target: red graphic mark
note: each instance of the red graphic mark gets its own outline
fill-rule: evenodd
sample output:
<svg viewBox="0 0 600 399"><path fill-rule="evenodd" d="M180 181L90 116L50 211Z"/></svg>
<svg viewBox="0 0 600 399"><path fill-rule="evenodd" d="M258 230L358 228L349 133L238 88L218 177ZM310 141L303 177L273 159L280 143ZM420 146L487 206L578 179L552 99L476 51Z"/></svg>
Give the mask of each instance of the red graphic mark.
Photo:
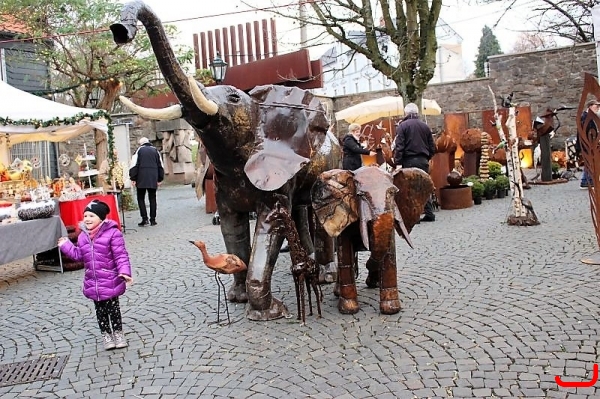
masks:
<svg viewBox="0 0 600 399"><path fill-rule="evenodd" d="M599 373L599 368L598 364L594 364L593 369L593 373L591 381L563 381L559 376L555 376L555 380L557 384L561 387L580 387L584 388L587 387L591 387L598 381Z"/></svg>

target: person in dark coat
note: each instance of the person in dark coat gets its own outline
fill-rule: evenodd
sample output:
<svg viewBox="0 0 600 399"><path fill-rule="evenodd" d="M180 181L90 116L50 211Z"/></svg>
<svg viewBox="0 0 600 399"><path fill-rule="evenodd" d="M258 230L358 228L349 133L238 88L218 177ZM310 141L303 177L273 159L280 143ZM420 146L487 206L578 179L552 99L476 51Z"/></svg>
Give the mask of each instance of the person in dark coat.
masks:
<svg viewBox="0 0 600 399"><path fill-rule="evenodd" d="M376 153L363 148L360 144L359 140L360 136L360 124L349 124L348 133L343 139L343 169L352 171L362 167L362 160L361 155L366 155L375 156Z"/></svg>
<svg viewBox="0 0 600 399"><path fill-rule="evenodd" d="M128 347L128 345L122 330L122 320L119 302L119 297L125 293L127 284L133 283L129 256L125 246L124 236L118 227L117 223L106 218L110 211L109 205L101 201L93 200L84 208L83 221L80 226L81 232L76 246L66 237L61 237L58 241L59 250L68 257L78 262L83 262L85 269L83 280L83 293L85 297L94 301L98 324L102 334L103 343L106 350Z"/></svg>
<svg viewBox="0 0 600 399"><path fill-rule="evenodd" d="M405 117L396 129L396 134L394 142L394 162L397 167L401 166L405 168L415 167L429 173L429 161L435 153L435 146L432 132L428 125L419 119L418 105L410 103L405 106ZM425 216L420 220L431 222L435 221L435 216L430 198L425 205Z"/></svg>
<svg viewBox="0 0 600 399"><path fill-rule="evenodd" d="M141 227L149 224L153 226L157 225L156 218L157 207L156 198L156 192L158 187L164 179L164 170L160 153L149 141L146 137L142 137L139 141L140 146L133 156L131 163L132 166L129 171L129 176L133 186L136 187L137 195L137 200L142 221L137 225ZM148 217L145 201L146 192L147 192L150 206L150 220Z"/></svg>
<svg viewBox="0 0 600 399"><path fill-rule="evenodd" d="M582 113L580 121L581 126L583 127L586 120L589 112L593 113L598 114L600 110L600 101L595 100L588 101L586 110ZM594 186L593 178L584 164L580 185L580 188L586 189L590 186ZM593 130L597 132L596 126L593 120L587 125L586 132L589 138L590 131ZM578 137L576 145L576 150L579 154L582 148L581 146L582 140Z"/></svg>

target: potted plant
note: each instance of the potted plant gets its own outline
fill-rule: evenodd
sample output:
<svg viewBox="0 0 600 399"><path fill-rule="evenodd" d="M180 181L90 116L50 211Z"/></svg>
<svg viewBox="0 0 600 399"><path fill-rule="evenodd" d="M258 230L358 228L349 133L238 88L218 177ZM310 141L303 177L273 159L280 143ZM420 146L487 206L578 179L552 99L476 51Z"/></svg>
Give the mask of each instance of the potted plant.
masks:
<svg viewBox="0 0 600 399"><path fill-rule="evenodd" d="M508 191L510 186L510 182L508 177L504 175L500 175L495 178L498 198L502 198L508 195Z"/></svg>
<svg viewBox="0 0 600 399"><path fill-rule="evenodd" d="M498 162L493 161L489 161L488 164L489 176L493 179L502 174L502 165Z"/></svg>
<svg viewBox="0 0 600 399"><path fill-rule="evenodd" d="M473 201L474 199L474 204L478 205L482 203L482 197L484 194L484 184L479 181L474 181L474 182L467 183L471 186L472 195Z"/></svg>
<svg viewBox="0 0 600 399"><path fill-rule="evenodd" d="M552 177L553 179L557 179L561 176L559 174L560 165L556 162L552 162L551 166L552 172Z"/></svg>
<svg viewBox="0 0 600 399"><path fill-rule="evenodd" d="M487 200L489 200L493 199L496 192L496 185L495 180L491 179L487 179L482 182L484 187L484 194Z"/></svg>

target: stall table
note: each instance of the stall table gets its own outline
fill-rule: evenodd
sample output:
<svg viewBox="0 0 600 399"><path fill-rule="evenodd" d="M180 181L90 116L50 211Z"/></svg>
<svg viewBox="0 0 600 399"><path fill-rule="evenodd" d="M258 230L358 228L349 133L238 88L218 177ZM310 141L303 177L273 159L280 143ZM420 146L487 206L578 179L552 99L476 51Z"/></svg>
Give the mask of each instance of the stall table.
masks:
<svg viewBox="0 0 600 399"><path fill-rule="evenodd" d="M59 216L53 216L49 218L37 219L26 221L22 221L0 226L0 233L3 237L0 241L0 264L4 264L36 254L57 247L58 238L68 235L64 224ZM59 254L60 266L53 267L51 266L35 267L42 270L63 271L62 264L62 259Z"/></svg>
<svg viewBox="0 0 600 399"><path fill-rule="evenodd" d="M119 209L115 197L112 193L107 195L93 195L89 196L84 199L60 202L59 204L60 212L60 217L66 226L70 225L75 226L78 231L79 229L79 222L83 220L83 216L84 210L89 203L94 200L98 200L106 203L110 208L110 212L107 216L107 219L111 219L117 223L119 229L121 229L121 222L119 216Z"/></svg>

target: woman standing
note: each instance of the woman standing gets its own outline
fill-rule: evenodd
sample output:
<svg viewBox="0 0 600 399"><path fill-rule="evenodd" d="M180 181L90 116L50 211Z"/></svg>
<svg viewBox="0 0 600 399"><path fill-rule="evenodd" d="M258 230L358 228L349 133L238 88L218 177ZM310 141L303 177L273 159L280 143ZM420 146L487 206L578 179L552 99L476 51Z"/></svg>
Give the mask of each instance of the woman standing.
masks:
<svg viewBox="0 0 600 399"><path fill-rule="evenodd" d="M361 146L359 141L360 137L360 131L361 125L352 123L354 124L349 124L348 133L343 140L343 169L348 170L356 170L362 166L362 160L361 155L366 155L375 156L376 152L365 149Z"/></svg>

